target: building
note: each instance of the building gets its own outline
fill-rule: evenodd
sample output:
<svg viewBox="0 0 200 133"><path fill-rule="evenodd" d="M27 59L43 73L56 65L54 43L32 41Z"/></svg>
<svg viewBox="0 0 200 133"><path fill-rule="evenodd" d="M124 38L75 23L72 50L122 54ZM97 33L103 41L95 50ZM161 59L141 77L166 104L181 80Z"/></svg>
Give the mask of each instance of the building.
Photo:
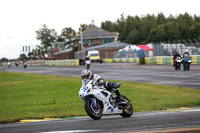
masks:
<svg viewBox="0 0 200 133"><path fill-rule="evenodd" d="M114 56L115 51L116 53L121 49L127 46L133 45L131 44L121 42L117 41L119 42L113 42L100 45L92 46L79 51L75 53L75 58L80 59L84 59L87 54L88 51L93 50L98 50L100 54L101 59L108 58L113 58Z"/></svg>
<svg viewBox="0 0 200 133"><path fill-rule="evenodd" d="M93 26L89 28L84 31L77 36L76 37L75 42L75 46L78 46L78 50L82 50L83 48L87 48L87 47L99 45L113 42L117 41L117 40L119 33L117 32L109 32L103 29L99 28L95 26ZM82 41L82 45L81 43Z"/></svg>
<svg viewBox="0 0 200 133"><path fill-rule="evenodd" d="M109 43L116 42L119 34L118 32L109 32L103 29L99 28L95 26L91 26L91 27L82 32L79 33L75 38L73 42L74 43L73 45L78 47L78 51L80 51L87 48L95 46L99 46L100 45ZM65 59L71 59L75 56L72 55L74 54L71 48L67 49L64 49L64 45L63 43L57 44L59 43L53 43L52 46L53 50L51 50L51 54L49 51L48 55L50 55L47 57L54 57L58 60ZM85 58L85 55L84 57L81 58ZM81 43L82 42L84 43Z"/></svg>

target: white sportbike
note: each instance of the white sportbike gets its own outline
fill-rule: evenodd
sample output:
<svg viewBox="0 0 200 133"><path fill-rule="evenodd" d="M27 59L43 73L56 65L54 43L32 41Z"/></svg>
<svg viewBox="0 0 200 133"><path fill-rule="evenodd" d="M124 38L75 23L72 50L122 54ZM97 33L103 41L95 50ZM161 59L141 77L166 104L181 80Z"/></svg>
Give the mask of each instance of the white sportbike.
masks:
<svg viewBox="0 0 200 133"><path fill-rule="evenodd" d="M109 115L118 114L122 116L123 117L130 117L133 113L133 107L129 99L126 97L122 95L123 99L123 101L118 102L116 95L114 98L114 91L109 91L107 90L103 87L97 87L97 86L93 88L92 81L87 82L87 80L83 80L82 83L82 87L80 88L79 95L82 100L83 101L85 110L90 117L96 120L101 119L102 115ZM118 86L122 85L120 84L122 83L118 83Z"/></svg>

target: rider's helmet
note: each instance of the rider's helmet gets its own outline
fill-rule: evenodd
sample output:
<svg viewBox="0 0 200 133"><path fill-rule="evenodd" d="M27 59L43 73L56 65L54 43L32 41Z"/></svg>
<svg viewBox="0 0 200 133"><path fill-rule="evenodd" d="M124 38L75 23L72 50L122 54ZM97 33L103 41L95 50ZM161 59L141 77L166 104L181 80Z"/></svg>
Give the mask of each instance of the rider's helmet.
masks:
<svg viewBox="0 0 200 133"><path fill-rule="evenodd" d="M81 72L82 81L83 79L87 79L91 80L92 79L92 75L93 75L91 71L87 69L86 69Z"/></svg>
<svg viewBox="0 0 200 133"><path fill-rule="evenodd" d="M86 60L87 60L91 59L89 57L91 56L86 56Z"/></svg>
<svg viewBox="0 0 200 133"><path fill-rule="evenodd" d="M178 50L177 52L176 50L176 54L179 54Z"/></svg>
<svg viewBox="0 0 200 133"><path fill-rule="evenodd" d="M189 52L188 48L187 50L186 48L185 52Z"/></svg>

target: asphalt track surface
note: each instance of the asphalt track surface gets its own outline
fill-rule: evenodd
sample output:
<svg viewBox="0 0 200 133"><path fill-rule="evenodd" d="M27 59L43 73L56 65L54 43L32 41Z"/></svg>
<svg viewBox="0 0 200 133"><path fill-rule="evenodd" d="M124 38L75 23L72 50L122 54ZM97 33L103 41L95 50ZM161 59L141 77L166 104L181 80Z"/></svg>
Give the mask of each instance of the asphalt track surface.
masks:
<svg viewBox="0 0 200 133"><path fill-rule="evenodd" d="M119 116L103 116L101 120L93 120L89 118L69 119L56 120L40 122L20 123L0 124L0 132L3 133L75 133L79 132L102 133L100 132L107 133L113 133L113 132L117 133L138 132L142 133L147 132L156 133L156 131L160 131L168 132L172 129L181 132L186 131L186 129L189 129L191 133L195 132L195 133L199 133L200 131L200 109L195 109L193 110L188 110L180 112L169 112L165 111L161 112L154 112L134 113L131 117L127 118L123 118ZM198 130L196 132L194 130Z"/></svg>
<svg viewBox="0 0 200 133"><path fill-rule="evenodd" d="M190 71L183 71L183 69L179 71L175 71L173 66L171 65L140 65L136 63L101 63L103 64L96 63L92 63L90 69L93 73L99 74L102 78L107 79L115 80L124 81L130 81L143 82L157 84L161 84L179 86L184 86L190 88L200 89L200 65L193 65L192 63ZM84 68L84 66L72 67L62 67L40 66L28 66L26 70L23 67L19 66L20 67L11 66L11 68L4 67L0 67L0 71L14 72L35 73L53 75L69 76L74 77L80 77L80 73Z"/></svg>
<svg viewBox="0 0 200 133"><path fill-rule="evenodd" d="M22 123L0 124L0 133L62 133L85 132L105 132L109 133L114 132L156 132L169 132L173 129L175 130L171 132L192 132L196 133L200 132L200 108L191 108L193 109L167 111L153 112L134 113L131 118L123 118L117 115L115 116L103 116L101 120L93 120L89 117L76 119L65 119L48 121L40 122ZM135 63L105 63L101 64L91 64L91 70L106 79L112 79L122 81L134 81L151 83L172 85L189 87L190 88L200 89L200 65L192 65L190 71L175 71L171 65L139 65ZM72 67L57 67L35 66L30 66L26 69L19 67L12 66L11 68L4 67L0 67L0 71L15 72L36 73L54 75L69 76L76 77L80 77L80 73L84 68L84 66Z"/></svg>

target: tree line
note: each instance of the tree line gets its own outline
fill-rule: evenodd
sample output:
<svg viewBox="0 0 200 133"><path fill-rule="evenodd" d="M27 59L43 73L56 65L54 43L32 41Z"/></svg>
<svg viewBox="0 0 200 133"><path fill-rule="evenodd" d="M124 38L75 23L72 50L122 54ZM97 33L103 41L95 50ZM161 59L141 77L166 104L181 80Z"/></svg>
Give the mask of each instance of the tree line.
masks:
<svg viewBox="0 0 200 133"><path fill-rule="evenodd" d="M170 41L183 40L181 39L188 40L188 39L195 40L193 39L199 40L200 38L200 16L194 15L189 15L187 12L183 14L180 14L177 16L170 15L169 17L164 17L166 16L162 13L157 14L157 16L153 14L152 15L148 14L144 16L141 17L137 16L128 16L125 18L123 14L122 14L120 18L118 18L116 22L106 21L101 23L101 28L106 30L112 32L116 31L119 32L119 37L118 39L122 42L124 42L132 44L139 44L154 43L158 43Z"/></svg>

